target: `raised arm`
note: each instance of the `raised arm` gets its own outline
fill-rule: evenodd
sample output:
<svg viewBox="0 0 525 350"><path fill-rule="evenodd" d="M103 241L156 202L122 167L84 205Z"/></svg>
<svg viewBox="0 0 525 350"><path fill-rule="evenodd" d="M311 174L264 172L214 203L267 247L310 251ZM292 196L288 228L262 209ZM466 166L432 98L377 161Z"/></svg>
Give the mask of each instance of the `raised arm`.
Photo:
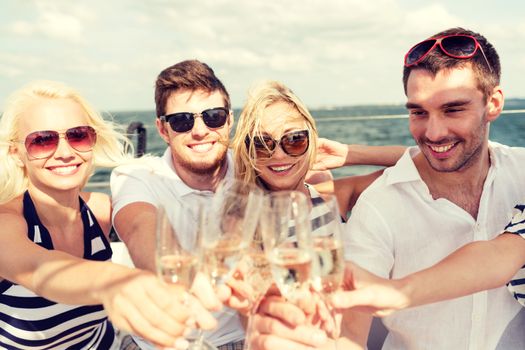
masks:
<svg viewBox="0 0 525 350"><path fill-rule="evenodd" d="M149 203L143 202L135 202L127 205L120 209L114 216L113 222L115 229L120 237L127 247L133 262L136 267L154 272L156 268L155 265L155 252L156 238L155 234L156 220L156 207Z"/></svg>
<svg viewBox="0 0 525 350"><path fill-rule="evenodd" d="M379 316L384 316L400 309L460 297L484 290L500 287L511 280L516 273L525 263L525 240L517 234L504 233L489 241L478 241L467 244L450 255L437 264L427 269L415 273L398 280L388 280L380 278L365 271L354 265L347 265L346 278L353 280L347 284L349 292L342 292L334 297L334 305L341 308L354 307L361 311L371 312Z"/></svg>
<svg viewBox="0 0 525 350"><path fill-rule="evenodd" d="M150 174L155 170L155 164L138 163L138 165L127 165L118 167L113 170L110 180L113 211L112 218L114 227L119 237L125 244L136 267L155 272L156 220L156 206L159 200L154 185L155 177ZM170 182L166 182L166 191L169 191Z"/></svg>
<svg viewBox="0 0 525 350"><path fill-rule="evenodd" d="M318 142L317 157L316 162L313 167L314 170L324 170L337 168L342 166L359 165L369 165L390 166L395 164L407 147L401 146L377 146L355 145L346 145L339 142L323 138L320 138Z"/></svg>
<svg viewBox="0 0 525 350"><path fill-rule="evenodd" d="M370 173L371 174L351 176L341 178L316 184L314 186L321 195L326 194L334 194L337 198L341 216L346 219L348 213L354 206L362 192L383 173L383 169Z"/></svg>
<svg viewBox="0 0 525 350"><path fill-rule="evenodd" d="M47 299L64 304L79 305L103 305L111 321L120 329L134 333L151 341L158 346L173 346L186 329L186 322L191 313L183 302L182 289L165 284L158 280L154 274L141 270L129 268L109 262L93 261L79 258L61 251L42 248L27 238L27 225L24 219L18 214L2 212L0 216L3 228L0 241L3 251L0 255L0 279L4 279L20 285ZM216 326L216 320L198 303L193 303L191 307L199 309L197 320L202 328L210 329ZM199 298L205 306L211 309L219 309L221 304L210 288L204 299L203 292L207 287L203 284L200 288Z"/></svg>
<svg viewBox="0 0 525 350"><path fill-rule="evenodd" d="M407 147L398 145L379 146L357 145L348 145L348 150L347 159L345 165L367 165L390 166L394 165L401 157Z"/></svg>
<svg viewBox="0 0 525 350"><path fill-rule="evenodd" d="M496 288L504 285L511 280L514 275L525 263L525 240L516 234L502 234L489 241L480 241L469 243L429 269L408 276L402 281L408 291L410 305L414 306L458 297L489 289ZM427 288L430 284L433 288Z"/></svg>

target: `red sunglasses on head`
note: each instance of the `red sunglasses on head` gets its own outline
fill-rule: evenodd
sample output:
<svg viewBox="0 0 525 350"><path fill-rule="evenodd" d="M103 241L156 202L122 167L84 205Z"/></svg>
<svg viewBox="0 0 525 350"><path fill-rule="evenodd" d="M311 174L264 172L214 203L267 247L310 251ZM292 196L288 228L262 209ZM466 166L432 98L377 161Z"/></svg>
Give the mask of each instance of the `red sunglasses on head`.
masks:
<svg viewBox="0 0 525 350"><path fill-rule="evenodd" d="M489 69L492 73L492 68L481 46L475 37L463 34L453 34L435 38L427 39L413 46L406 54L404 58L404 63L405 67L410 67L416 65L420 62L433 50L437 47L439 47L443 53L450 57L460 59L467 59L474 56L478 49L482 54Z"/></svg>
<svg viewBox="0 0 525 350"><path fill-rule="evenodd" d="M41 159L50 157L55 152L58 147L59 141L62 135L66 139L69 145L75 150L79 152L88 152L92 150L96 142L97 135L95 130L90 126L78 126L66 130L62 132L51 130L38 131L28 134L23 142L29 156L35 159Z"/></svg>

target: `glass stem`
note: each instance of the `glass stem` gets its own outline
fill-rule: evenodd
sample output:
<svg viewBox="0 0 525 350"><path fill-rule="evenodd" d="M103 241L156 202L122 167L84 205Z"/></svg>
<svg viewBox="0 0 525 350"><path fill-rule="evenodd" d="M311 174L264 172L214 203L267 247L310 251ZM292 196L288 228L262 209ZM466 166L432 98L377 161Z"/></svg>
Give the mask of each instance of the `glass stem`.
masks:
<svg viewBox="0 0 525 350"><path fill-rule="evenodd" d="M195 341L197 345L198 348L202 348L202 347L204 340L204 331L202 329L198 329L197 334L196 340Z"/></svg>
<svg viewBox="0 0 525 350"><path fill-rule="evenodd" d="M264 296L260 297L254 301L254 303L250 309L248 317L248 320L246 330L245 341L244 345L243 350L251 350L251 341L250 337L252 329L252 325L253 319L258 309L260 304L263 300Z"/></svg>
<svg viewBox="0 0 525 350"><path fill-rule="evenodd" d="M332 293L320 293L322 299L326 306L334 324L337 328L337 323L336 312L334 308L330 305L329 297ZM333 330L337 336L333 336L334 344L334 350L338 350L338 348L337 341L340 336L340 331L341 330L337 331ZM341 325L338 326L341 327Z"/></svg>

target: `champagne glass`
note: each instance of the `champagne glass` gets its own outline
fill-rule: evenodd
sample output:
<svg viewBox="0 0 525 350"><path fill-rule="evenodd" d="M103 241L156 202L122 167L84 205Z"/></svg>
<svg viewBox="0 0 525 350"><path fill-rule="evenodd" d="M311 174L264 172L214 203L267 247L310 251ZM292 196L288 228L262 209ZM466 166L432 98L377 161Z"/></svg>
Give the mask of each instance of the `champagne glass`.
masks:
<svg viewBox="0 0 525 350"><path fill-rule="evenodd" d="M222 181L217 188L210 206L204 216L202 234L203 256L203 270L211 279L213 285L218 286L225 283L239 267L240 262L247 252L254 234L258 220L264 192L260 188L233 179ZM250 266L246 265L246 271L250 271ZM229 308L227 312L234 313Z"/></svg>
<svg viewBox="0 0 525 350"><path fill-rule="evenodd" d="M258 226L250 249L254 266L253 273L245 278L254 290L247 328L248 333L244 349L250 350L250 332L252 332L252 320L262 299L271 285L275 281L282 296L293 302L301 298L303 292L308 292L310 277L312 250L309 242L310 230L308 219L309 205L306 196L300 192L290 191L268 193L264 199Z"/></svg>
<svg viewBox="0 0 525 350"><path fill-rule="evenodd" d="M201 243L201 234L200 229L204 211L206 207L203 201L197 200L189 205L170 210L161 206L157 207L157 234L156 257L157 274L164 282L177 285L184 289L185 296L185 303L188 304L189 300L189 291L199 268ZM217 350L214 346L204 340L202 336L202 331L198 330L197 334L189 339L187 339L190 345L188 349L199 350Z"/></svg>
<svg viewBox="0 0 525 350"><path fill-rule="evenodd" d="M308 315L308 320L327 330L330 323L332 336L335 341L337 337L335 316L333 311L328 305L325 295L336 290L342 282L343 272L343 263L340 220L335 197L326 196L327 200L313 201L313 206L304 194L297 192L277 192L268 196L261 217L265 246L270 260L275 281L282 295L291 302L296 302L303 297L308 298L317 305L316 310L323 308L328 311L329 316L324 319L324 325L313 315ZM335 350L338 346L334 341Z"/></svg>
<svg viewBox="0 0 525 350"><path fill-rule="evenodd" d="M259 216L259 222L256 228L252 239L247 249L247 252L241 261L243 281L247 283L251 290L250 297L250 317L254 314L257 309L260 302L273 282L270 264L265 253L263 241L262 230Z"/></svg>
<svg viewBox="0 0 525 350"><path fill-rule="evenodd" d="M315 256L313 267L313 285L318 292L328 295L336 291L342 283L344 270L344 262L342 236L342 222L339 211L336 197L333 195L323 195L323 201L318 201L313 205L311 213L312 237Z"/></svg>
<svg viewBox="0 0 525 350"><path fill-rule="evenodd" d="M258 187L245 184L237 180L224 180L218 187L211 204L204 216L202 236L203 252L203 269L210 277L214 285L219 285L225 283L233 273L238 263L245 253L254 234L258 219L263 196L263 192Z"/></svg>
<svg viewBox="0 0 525 350"><path fill-rule="evenodd" d="M336 197L333 195L323 195L321 200L315 201L310 214L312 229L312 236L314 255L312 270L312 283L315 290L320 296L321 300L319 306L325 308L331 316L324 322L328 322L332 325L327 329L333 329L329 332L334 341L334 348L337 350L337 339L339 335L337 317L334 310L330 305L328 298L332 293L339 289L343 281L344 267L344 262L342 236L342 222L339 211Z"/></svg>
<svg viewBox="0 0 525 350"><path fill-rule="evenodd" d="M282 191L268 194L261 215L261 225L265 249L271 268L273 277L282 296L294 303L309 292L311 278L313 254L311 240L311 227L308 216L310 207L308 199L303 193L295 191Z"/></svg>

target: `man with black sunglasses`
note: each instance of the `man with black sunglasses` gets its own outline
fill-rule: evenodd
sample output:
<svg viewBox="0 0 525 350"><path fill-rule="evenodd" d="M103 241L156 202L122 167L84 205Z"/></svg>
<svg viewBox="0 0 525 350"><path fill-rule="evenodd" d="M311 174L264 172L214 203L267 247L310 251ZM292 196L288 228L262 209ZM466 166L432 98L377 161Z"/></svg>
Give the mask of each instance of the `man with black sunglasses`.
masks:
<svg viewBox="0 0 525 350"><path fill-rule="evenodd" d="M111 182L114 226L119 236L126 244L135 266L155 271L155 243L156 207L160 205L173 211L184 206L191 206L191 202L205 198L211 198L219 182L226 177L234 177L232 159L228 151L229 135L233 122L229 94L222 83L208 65L196 60L186 60L178 63L163 70L156 79L155 98L157 119L156 124L158 132L168 146L162 157L148 157L142 163L121 166L112 171ZM242 348L244 336L243 328L238 315L233 309L215 314L218 320L218 326L215 330L206 332L206 340L221 350Z"/></svg>
<svg viewBox="0 0 525 350"><path fill-rule="evenodd" d="M494 238L510 220L513 207L525 197L524 149L507 147L488 140L490 123L499 117L505 101L500 85L500 66L498 54L492 45L481 35L461 28L454 28L439 33L413 46L405 56L403 80L409 114L409 129L418 146L409 148L395 166L386 170L360 197L346 226L345 258L383 278L396 279L431 266L467 243ZM399 311L383 319L389 332L382 349L525 349L525 311L503 286L456 299ZM254 345L254 349L303 349L307 346L333 348L312 337L312 328L299 327L290 320L304 317L298 309L291 307L272 311L267 313L288 321L285 327L270 324L276 320L263 319L258 329L261 333ZM372 317L364 313L345 310L343 322L343 337L338 342L338 349L365 348ZM363 273L360 269L355 269L357 279L347 274L344 288L356 288ZM336 307L353 304L341 295L333 300ZM434 291L443 281L426 279ZM423 301L426 293L419 289L420 296ZM446 281L448 289L453 281ZM266 329L275 330L264 335ZM366 281L373 286L370 276Z"/></svg>

